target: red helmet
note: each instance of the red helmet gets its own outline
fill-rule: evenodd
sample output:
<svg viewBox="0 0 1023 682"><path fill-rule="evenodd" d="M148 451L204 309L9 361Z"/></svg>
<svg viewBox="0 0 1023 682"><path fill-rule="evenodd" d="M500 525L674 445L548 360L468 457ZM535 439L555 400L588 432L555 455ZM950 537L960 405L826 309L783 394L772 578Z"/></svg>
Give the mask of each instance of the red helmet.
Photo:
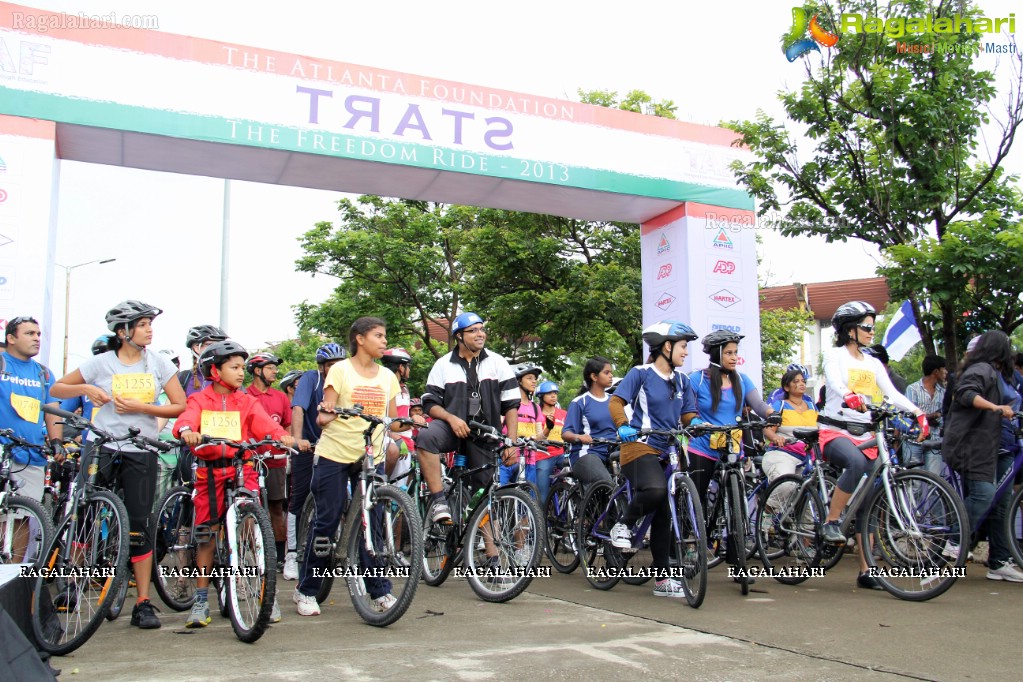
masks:
<svg viewBox="0 0 1023 682"><path fill-rule="evenodd" d="M411 356L406 350L400 347L390 348L384 351L381 360L384 365L389 367L407 364L411 363Z"/></svg>
<svg viewBox="0 0 1023 682"><path fill-rule="evenodd" d="M263 367L267 365L275 365L279 366L283 363L280 358L271 353L263 352L252 355L246 364L246 370L250 375L254 375L254 368Z"/></svg>
<svg viewBox="0 0 1023 682"><path fill-rule="evenodd" d="M410 401L410 408L413 407L422 407L422 400L419 398L411 398Z"/></svg>

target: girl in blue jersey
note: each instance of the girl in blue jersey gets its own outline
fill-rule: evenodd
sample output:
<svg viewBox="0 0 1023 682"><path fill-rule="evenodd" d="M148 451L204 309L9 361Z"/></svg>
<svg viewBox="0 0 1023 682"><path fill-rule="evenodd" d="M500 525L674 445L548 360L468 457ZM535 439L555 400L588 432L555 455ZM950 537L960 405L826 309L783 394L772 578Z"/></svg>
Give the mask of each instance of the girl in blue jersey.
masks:
<svg viewBox="0 0 1023 682"><path fill-rule="evenodd" d="M677 371L688 355L687 344L698 337L688 325L675 321L664 321L644 329L643 338L650 350L647 364L630 369L610 400L609 408L623 444L621 450L622 471L632 487L633 497L623 516L610 532L612 546L625 550L632 548L632 526L647 514L654 512L650 540L653 567L662 577L655 582L654 596L684 598L682 584L666 575L669 564L671 526L666 478L660 456L671 444L667 437L649 436L637 441L638 432L643 429L668 430L678 428L680 421L688 425L696 416L696 401L687 376ZM631 419L626 418L625 405L631 405L633 412Z"/></svg>
<svg viewBox="0 0 1023 682"><path fill-rule="evenodd" d="M562 432L562 439L573 446L570 452L571 470L584 486L597 481L611 479L606 467L609 446L601 444L593 445L593 439L617 439L617 432L609 410L609 396L606 392L614 379L611 362L603 357L597 356L587 361L583 369L584 385L579 395L570 402Z"/></svg>
<svg viewBox="0 0 1023 682"><path fill-rule="evenodd" d="M749 377L737 371L738 357L738 343L744 336L727 330L716 330L702 339L703 350L710 358L710 367L689 374L696 398L699 417L708 423L721 426L735 424L745 407L750 407L755 413L765 418L774 412L763 400L760 393ZM699 492L701 501L706 509L707 491L719 458L719 450L711 446L711 436L703 435L689 440L690 461L690 474Z"/></svg>

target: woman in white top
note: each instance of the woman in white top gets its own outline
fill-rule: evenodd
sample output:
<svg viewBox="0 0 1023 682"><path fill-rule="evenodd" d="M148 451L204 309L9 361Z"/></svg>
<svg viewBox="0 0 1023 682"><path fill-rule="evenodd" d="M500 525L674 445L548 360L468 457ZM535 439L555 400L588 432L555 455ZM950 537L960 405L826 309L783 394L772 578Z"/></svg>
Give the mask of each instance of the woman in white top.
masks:
<svg viewBox="0 0 1023 682"><path fill-rule="evenodd" d="M825 351L824 366L827 393L824 408L818 417L822 453L827 461L844 470L838 481L830 502L828 517L822 529L824 542L844 544L846 539L839 526L839 518L861 478L867 474L878 455L876 447L862 450L858 446L873 437L866 405L880 403L885 397L899 408L915 414L921 427L920 441L927 437L929 429L922 411L895 389L883 365L875 358L861 351L873 342L876 311L869 303L853 301L839 306L832 321L836 336L835 347ZM870 550L861 547L859 585L866 588L881 589L875 579L868 575L864 552Z"/></svg>

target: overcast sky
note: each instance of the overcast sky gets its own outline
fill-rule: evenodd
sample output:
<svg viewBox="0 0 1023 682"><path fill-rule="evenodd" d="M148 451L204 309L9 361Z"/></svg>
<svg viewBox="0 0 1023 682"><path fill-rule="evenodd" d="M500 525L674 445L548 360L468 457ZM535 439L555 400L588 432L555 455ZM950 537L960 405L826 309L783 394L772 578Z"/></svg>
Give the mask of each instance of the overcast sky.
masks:
<svg viewBox="0 0 1023 682"><path fill-rule="evenodd" d="M655 100L674 99L679 119L704 124L753 117L758 108L779 116L776 91L799 85L803 66L785 61L777 41L790 27L790 4L738 0L727 3L612 2L571 0L493 4L455 0L440 2L331 3L293 0L286 3L124 0L23 1L27 4L68 13L157 15L160 30L550 97L577 99L576 89L646 90ZM105 330L102 314L121 298L140 298L168 311L157 321L155 346L184 352L184 334L193 323L219 323L219 307L223 180L62 161L57 262L69 266L95 259L116 258L114 263L77 268L72 275L69 365L83 361L94 338ZM335 220L338 193L232 181L229 334L253 350L295 335L292 304L323 299L333 287L330 278L294 274L293 262L302 254L296 239L319 220ZM762 269L773 284L873 277L877 252L859 243L825 246L823 240L787 240L765 232ZM60 368L64 282L58 281L49 363ZM1019 6L1001 1L980 3L989 16L1004 16ZM1023 171L1023 152L1016 148L1008 166L1015 172ZM995 66L995 56L983 55L977 61L987 69Z"/></svg>

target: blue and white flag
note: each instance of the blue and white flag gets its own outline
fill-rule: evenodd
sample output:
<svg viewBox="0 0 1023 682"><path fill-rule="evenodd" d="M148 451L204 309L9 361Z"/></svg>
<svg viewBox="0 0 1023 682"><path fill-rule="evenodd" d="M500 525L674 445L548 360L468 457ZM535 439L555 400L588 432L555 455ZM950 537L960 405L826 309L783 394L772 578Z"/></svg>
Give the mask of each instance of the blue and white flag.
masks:
<svg viewBox="0 0 1023 682"><path fill-rule="evenodd" d="M921 337L917 328L912 306L909 300L905 300L894 315L885 333L882 343L888 352L890 359L896 361L901 360L915 344L921 341Z"/></svg>

